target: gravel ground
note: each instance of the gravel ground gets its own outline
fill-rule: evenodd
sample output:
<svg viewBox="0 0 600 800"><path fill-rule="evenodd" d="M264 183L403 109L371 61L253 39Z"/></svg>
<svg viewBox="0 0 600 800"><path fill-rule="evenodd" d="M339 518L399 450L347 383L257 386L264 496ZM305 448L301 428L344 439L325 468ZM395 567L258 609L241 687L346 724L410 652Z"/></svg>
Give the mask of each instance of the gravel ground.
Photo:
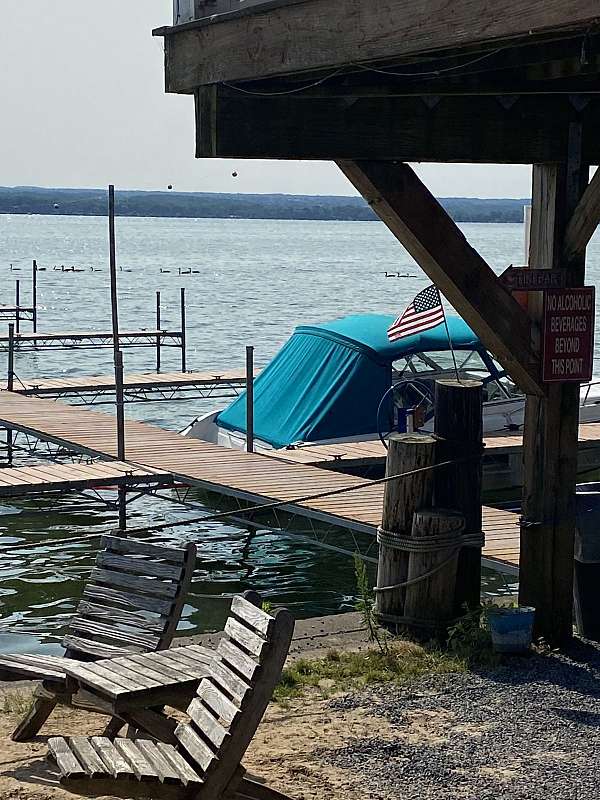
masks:
<svg viewBox="0 0 600 800"><path fill-rule="evenodd" d="M397 731L397 738L365 738L336 750L323 750L318 756L333 766L345 768L359 776L369 796L405 800L524 800L599 800L600 792L600 646L579 642L570 653L514 659L494 670L428 679L409 688L385 686L331 701L331 709L362 708L387 719Z"/></svg>

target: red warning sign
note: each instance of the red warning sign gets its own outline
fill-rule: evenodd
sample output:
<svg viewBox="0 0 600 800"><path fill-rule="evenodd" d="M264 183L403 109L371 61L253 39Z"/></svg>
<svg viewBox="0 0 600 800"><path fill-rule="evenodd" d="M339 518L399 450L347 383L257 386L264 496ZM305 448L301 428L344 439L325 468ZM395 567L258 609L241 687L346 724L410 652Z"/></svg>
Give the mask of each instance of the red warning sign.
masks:
<svg viewBox="0 0 600 800"><path fill-rule="evenodd" d="M542 381L547 382L587 382L592 378L595 313L595 287L585 287L584 288L547 290L544 294L544 317L543 368Z"/></svg>

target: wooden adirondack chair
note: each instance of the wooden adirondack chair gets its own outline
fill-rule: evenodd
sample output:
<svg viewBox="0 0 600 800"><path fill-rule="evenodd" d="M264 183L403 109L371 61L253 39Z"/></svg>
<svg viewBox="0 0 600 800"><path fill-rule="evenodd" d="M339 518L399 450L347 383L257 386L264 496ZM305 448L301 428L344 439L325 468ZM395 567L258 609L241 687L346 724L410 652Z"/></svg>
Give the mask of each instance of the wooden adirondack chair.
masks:
<svg viewBox="0 0 600 800"><path fill-rule="evenodd" d="M73 704L73 699L66 689L65 659L91 661L134 653L141 653L168 648L175 632L194 571L196 548L192 543L178 549L105 535L92 573L63 642L65 656L28 655L0 655L0 680L42 680L36 692L33 706L16 728L12 735L13 741L25 741L36 735L58 703ZM122 721L111 720L106 732L114 734L122 727Z"/></svg>
<svg viewBox="0 0 600 800"><path fill-rule="evenodd" d="M210 677L202 681L187 711L189 721L179 724L175 731L177 746L144 739L133 740L118 738L113 741L103 737L50 738L49 743L49 759L58 765L61 783L68 791L89 795L106 795L130 798L145 797L177 800L190 797L200 800L219 800L229 798L260 800L289 800L285 795L263 784L247 778L240 763L266 709L279 678L288 653L294 626L292 615L283 608L271 616L237 595L232 602L232 612L210 667Z"/></svg>

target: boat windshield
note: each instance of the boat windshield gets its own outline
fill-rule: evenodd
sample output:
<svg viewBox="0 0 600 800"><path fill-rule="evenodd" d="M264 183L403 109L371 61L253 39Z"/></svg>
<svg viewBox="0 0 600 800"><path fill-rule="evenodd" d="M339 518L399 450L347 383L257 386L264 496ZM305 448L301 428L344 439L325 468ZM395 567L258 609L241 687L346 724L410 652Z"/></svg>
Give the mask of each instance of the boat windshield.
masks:
<svg viewBox="0 0 600 800"><path fill-rule="evenodd" d="M484 357L478 350L466 351L455 351L456 363L461 378L482 380L484 384L484 401L488 402L522 397L521 393L510 378L505 374L503 368L487 352ZM397 383L415 380L433 385L434 381L442 377L453 377L455 373L451 350L418 352L399 359L393 363L393 382Z"/></svg>

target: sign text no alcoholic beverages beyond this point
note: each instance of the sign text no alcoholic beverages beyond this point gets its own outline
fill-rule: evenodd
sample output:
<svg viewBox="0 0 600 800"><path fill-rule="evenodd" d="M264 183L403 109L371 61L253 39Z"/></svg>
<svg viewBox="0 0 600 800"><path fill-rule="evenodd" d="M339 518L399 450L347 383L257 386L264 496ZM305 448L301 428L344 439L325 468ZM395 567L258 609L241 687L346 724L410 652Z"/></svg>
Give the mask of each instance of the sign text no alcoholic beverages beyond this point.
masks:
<svg viewBox="0 0 600 800"><path fill-rule="evenodd" d="M582 288L546 290L544 294L543 345L543 357L542 380L546 382L586 382L591 379L593 371L593 351L595 316L595 287L584 287Z"/></svg>

